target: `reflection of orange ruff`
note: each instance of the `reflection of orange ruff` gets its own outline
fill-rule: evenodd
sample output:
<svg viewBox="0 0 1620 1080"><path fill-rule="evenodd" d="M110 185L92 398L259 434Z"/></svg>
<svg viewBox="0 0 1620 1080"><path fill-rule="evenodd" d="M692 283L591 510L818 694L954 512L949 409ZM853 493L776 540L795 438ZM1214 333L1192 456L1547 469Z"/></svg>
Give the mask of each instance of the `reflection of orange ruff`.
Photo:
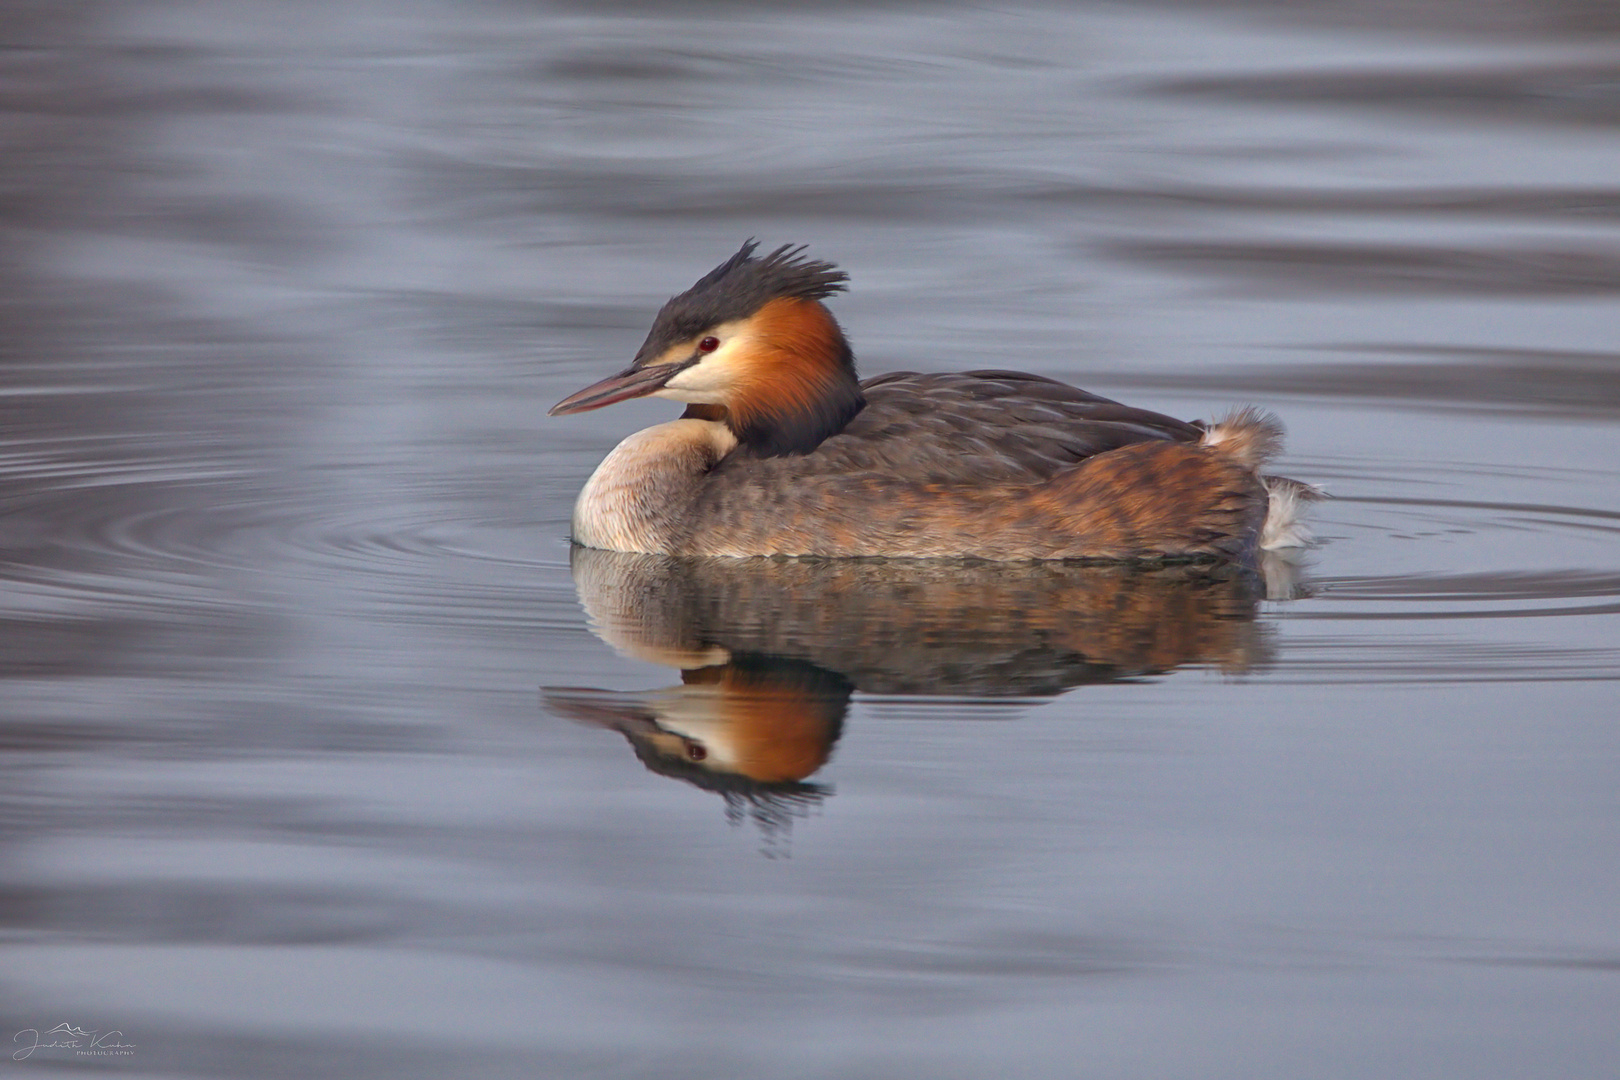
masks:
<svg viewBox="0 0 1620 1080"><path fill-rule="evenodd" d="M685 555L786 555L924 557L968 556L993 560L1214 558L1249 561L1258 549L1299 545L1303 538L1293 519L1315 489L1259 472L1280 447L1281 427L1270 416L1246 409L1208 427L1127 406L1043 377L1002 370L936 376L901 372L859 382L850 346L823 300L844 287L846 274L786 247L757 259L752 242L662 308L630 368L571 395L552 409L554 415L586 411L633 397L655 395L689 403L683 418L630 435L605 459L583 488L574 513L574 539L583 546L608 550Z"/></svg>
<svg viewBox="0 0 1620 1080"><path fill-rule="evenodd" d="M686 689L714 691L708 702L715 708L708 729L714 742L724 746L723 761L728 770L766 784L804 780L826 763L846 708L847 692L837 696L827 694L825 677L807 680L803 673L728 665L683 672L682 681ZM712 745L707 751L706 760L722 757Z"/></svg>

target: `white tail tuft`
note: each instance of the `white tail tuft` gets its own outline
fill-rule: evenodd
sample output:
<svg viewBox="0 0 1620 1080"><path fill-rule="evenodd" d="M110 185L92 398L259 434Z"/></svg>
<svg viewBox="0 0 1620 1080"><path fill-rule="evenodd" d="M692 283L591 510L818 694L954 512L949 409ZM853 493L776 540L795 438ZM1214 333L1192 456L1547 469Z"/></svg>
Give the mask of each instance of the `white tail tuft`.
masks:
<svg viewBox="0 0 1620 1080"><path fill-rule="evenodd" d="M1307 504L1327 497L1322 489L1313 485L1282 477L1267 476L1262 478L1268 492L1268 512L1262 528L1260 543L1261 549L1266 550L1306 546L1311 540L1311 533L1300 519Z"/></svg>
<svg viewBox="0 0 1620 1080"><path fill-rule="evenodd" d="M1251 406L1245 406L1216 421L1206 429L1200 444L1229 455L1248 468L1257 469L1282 450L1284 429L1280 421L1272 414Z"/></svg>

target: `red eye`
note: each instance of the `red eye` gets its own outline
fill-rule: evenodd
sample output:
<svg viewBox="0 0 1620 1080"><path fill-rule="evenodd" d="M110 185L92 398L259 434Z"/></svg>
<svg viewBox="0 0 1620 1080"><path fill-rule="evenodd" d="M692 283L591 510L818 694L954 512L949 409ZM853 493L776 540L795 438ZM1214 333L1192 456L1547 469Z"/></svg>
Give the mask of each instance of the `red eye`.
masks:
<svg viewBox="0 0 1620 1080"><path fill-rule="evenodd" d="M720 344L719 338L712 336L707 336L700 340L697 347L700 352L704 353L708 353L712 352L718 348Z"/></svg>
<svg viewBox="0 0 1620 1080"><path fill-rule="evenodd" d="M688 743L685 748L688 758L694 761L702 761L706 759L707 755L707 751L705 747L700 744L694 743Z"/></svg>

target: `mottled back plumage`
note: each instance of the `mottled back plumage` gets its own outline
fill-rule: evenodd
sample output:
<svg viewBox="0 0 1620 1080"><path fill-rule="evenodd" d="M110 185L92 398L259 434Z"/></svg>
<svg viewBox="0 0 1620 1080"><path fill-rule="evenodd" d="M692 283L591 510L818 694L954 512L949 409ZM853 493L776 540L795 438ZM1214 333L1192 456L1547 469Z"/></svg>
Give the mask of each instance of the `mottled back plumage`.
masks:
<svg viewBox="0 0 1620 1080"><path fill-rule="evenodd" d="M1177 546L1185 556L1245 557L1263 517L1265 490L1252 472L1228 456L1202 449L1203 427L1133 407L1039 376L1003 370L951 374L891 373L862 383L867 407L807 456L763 458L737 452L719 461L693 495L693 531L678 542L685 551L734 555L753 549L833 556L867 553L916 556L965 555L989 558L1143 558ZM1117 453L1136 449L1128 473L1112 466ZM1156 491L1133 491L1135 483L1151 475Z"/></svg>
<svg viewBox="0 0 1620 1080"><path fill-rule="evenodd" d="M780 473L849 475L876 472L891 480L930 484L1025 483L1044 481L1094 455L1145 440L1197 442L1202 429L1169 416L1128 406L1048 378L1019 372L989 370L947 374L889 373L861 383L868 407L818 449L815 462L763 467ZM749 468L741 459L734 468Z"/></svg>

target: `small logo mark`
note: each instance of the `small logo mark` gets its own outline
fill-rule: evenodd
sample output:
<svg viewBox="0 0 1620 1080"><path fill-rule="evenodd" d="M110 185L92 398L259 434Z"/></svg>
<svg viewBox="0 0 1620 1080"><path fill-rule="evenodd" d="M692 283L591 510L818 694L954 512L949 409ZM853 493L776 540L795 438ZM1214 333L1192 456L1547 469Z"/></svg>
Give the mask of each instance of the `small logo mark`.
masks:
<svg viewBox="0 0 1620 1080"><path fill-rule="evenodd" d="M12 1055L14 1061L25 1061L39 1051L63 1050L77 1057L99 1057L132 1056L136 1045L122 1042L123 1032L116 1030L87 1029L70 1023L62 1023L44 1032L32 1028L19 1031L12 1039L17 1048Z"/></svg>

